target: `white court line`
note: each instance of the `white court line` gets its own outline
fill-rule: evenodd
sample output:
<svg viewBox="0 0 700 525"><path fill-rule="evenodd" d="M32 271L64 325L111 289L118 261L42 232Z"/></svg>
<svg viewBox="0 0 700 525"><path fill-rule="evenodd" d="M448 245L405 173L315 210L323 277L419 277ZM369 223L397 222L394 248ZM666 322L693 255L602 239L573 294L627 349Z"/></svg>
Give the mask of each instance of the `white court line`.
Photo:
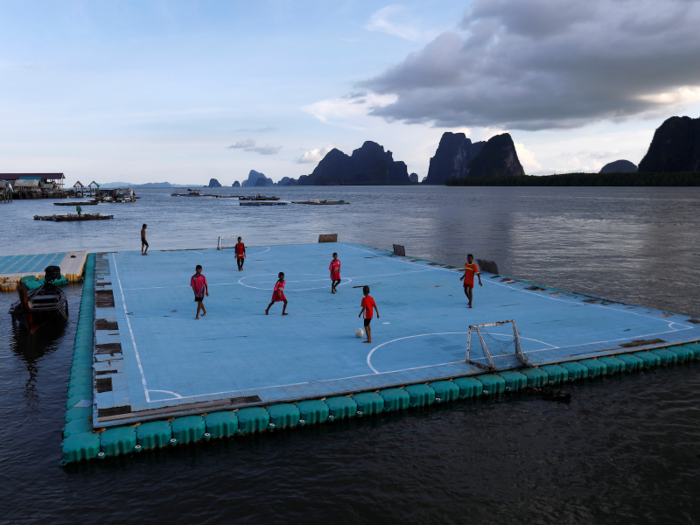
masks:
<svg viewBox="0 0 700 525"><path fill-rule="evenodd" d="M275 277L275 274L266 274L262 275L252 275L243 277L236 283L251 289L266 291L270 291L274 283L264 288L248 285L240 281L249 277ZM285 281L285 283L315 282L328 282L328 277L323 279L313 279L303 280ZM328 288L326 286L325 286L311 288L285 290L285 291L296 292ZM350 284L353 280L345 277L339 286Z"/></svg>
<svg viewBox="0 0 700 525"><path fill-rule="evenodd" d="M151 392L160 392L169 394L174 396L175 399L179 399L183 397L182 396L174 392L163 390L152 389L148 391ZM164 401L168 399L165 399L161 401Z"/></svg>
<svg viewBox="0 0 700 525"><path fill-rule="evenodd" d="M370 369L374 371L376 375L381 373L375 369L371 362L371 358L374 352L380 348L391 343L407 339L437 335L468 335L468 332L444 332L440 333L435 333L421 334L403 337L388 341L377 346L370 351L367 356L366 361ZM398 370L394 370L391 372L401 372L406 370L410 370L422 368L428 368L436 366L443 366L449 363L441 363L443 364L431 365L427 365L423 366ZM548 343L530 338L521 337L519 338L527 340L534 341L554 348L548 349L544 349L547 350L556 349L557 347ZM504 336L503 334L493 334L495 335ZM465 354L466 352L466 342L465 344ZM508 337L513 337L513 336L504 335Z"/></svg>
<svg viewBox="0 0 700 525"><path fill-rule="evenodd" d="M369 374L363 374L345 377L322 380L307 381L297 383L256 388L249 388L244 390L228 391L183 396L177 399L186 399L209 396L218 396L231 394L235 393L242 394L249 392L253 393L265 390L312 384L327 383L329 382L368 377L374 377L377 375L385 375L405 371L421 369L454 364L462 364L464 361L453 361L453 362L435 365L429 365L409 368L387 372L380 372ZM167 400L158 400L153 402L169 401Z"/></svg>
<svg viewBox="0 0 700 525"><path fill-rule="evenodd" d="M570 348L575 348L597 344L612 343L619 341L625 341L629 340L629 336L624 338L621 338L610 340L599 341L574 345L560 347L556 347L556 346L551 349L547 349L535 350L524 352L527 354L549 350L557 349L562 350ZM647 334L637 335L632 336L638 338L655 336L664 334L681 332L683 330L671 330L669 331L659 332ZM629 350L621 347L619 350L622 352ZM616 350L615 348L610 350Z"/></svg>
<svg viewBox="0 0 700 525"><path fill-rule="evenodd" d="M144 373L134 336L126 306L124 294L118 272L117 263L113 252L112 257L114 268L122 299L122 303L124 307L124 311L131 339L133 345L138 366L140 372L145 395L147 402L151 402Z"/></svg>

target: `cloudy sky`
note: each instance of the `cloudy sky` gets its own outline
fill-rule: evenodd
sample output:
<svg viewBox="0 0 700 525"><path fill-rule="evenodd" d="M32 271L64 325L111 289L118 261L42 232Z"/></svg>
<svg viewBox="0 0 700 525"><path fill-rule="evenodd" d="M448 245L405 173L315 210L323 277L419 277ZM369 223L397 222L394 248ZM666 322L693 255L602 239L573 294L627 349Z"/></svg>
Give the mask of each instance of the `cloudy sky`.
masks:
<svg viewBox="0 0 700 525"><path fill-rule="evenodd" d="M367 139L382 144L423 178L443 131L463 131L474 141L510 131L527 174L599 170L605 163L622 158L639 163L658 125L671 115L700 116L700 6L699 0L535 0L411 1L407 2L270 0L244 1L4 1L0 2L0 172L63 171L70 181L206 183L211 176L228 185L255 169L276 180L310 173L325 153L335 146L349 154Z"/></svg>

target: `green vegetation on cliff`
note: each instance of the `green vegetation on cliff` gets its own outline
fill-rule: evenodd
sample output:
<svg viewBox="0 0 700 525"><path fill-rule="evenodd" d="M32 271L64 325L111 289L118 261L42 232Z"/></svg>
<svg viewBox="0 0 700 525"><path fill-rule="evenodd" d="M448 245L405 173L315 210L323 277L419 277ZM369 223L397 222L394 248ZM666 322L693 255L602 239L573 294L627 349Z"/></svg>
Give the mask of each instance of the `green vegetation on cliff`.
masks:
<svg viewBox="0 0 700 525"><path fill-rule="evenodd" d="M700 186L700 172L668 172L662 173L573 173L543 176L531 176L475 177L453 178L446 181L446 185L451 186Z"/></svg>

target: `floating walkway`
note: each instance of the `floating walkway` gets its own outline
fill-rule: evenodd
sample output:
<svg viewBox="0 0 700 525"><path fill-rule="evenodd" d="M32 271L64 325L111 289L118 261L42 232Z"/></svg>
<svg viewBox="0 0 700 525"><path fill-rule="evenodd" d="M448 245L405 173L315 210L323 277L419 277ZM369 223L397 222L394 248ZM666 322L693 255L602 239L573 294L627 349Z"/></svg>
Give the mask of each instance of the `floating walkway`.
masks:
<svg viewBox="0 0 700 525"><path fill-rule="evenodd" d="M23 276L34 276L39 279L44 277L44 269L51 265L60 266L62 275L70 282L78 282L82 279L88 253L87 251L77 251L60 253L30 255L0 256L0 288L4 291L16 291L16 285Z"/></svg>
<svg viewBox="0 0 700 525"><path fill-rule="evenodd" d="M454 400L501 393L700 359L700 321L685 316L557 290L502 276L482 273L483 286L475 289L474 309L467 309L458 268L410 257L392 257L385 251L349 243L249 247L244 271L238 272L231 250L150 252L147 258L136 252L89 255L63 433L63 464L214 438L326 422ZM488 323L515 318L530 368L487 374L465 362L468 325ZM358 317L362 285L370 286L381 316L372 322L374 344L363 344L353 333L362 323ZM209 314L197 321L189 279L198 263L209 281L210 296L204 300ZM264 315L278 271L286 272L289 316L282 317L279 304ZM333 251L340 253L343 280L336 295L331 295L328 266Z"/></svg>

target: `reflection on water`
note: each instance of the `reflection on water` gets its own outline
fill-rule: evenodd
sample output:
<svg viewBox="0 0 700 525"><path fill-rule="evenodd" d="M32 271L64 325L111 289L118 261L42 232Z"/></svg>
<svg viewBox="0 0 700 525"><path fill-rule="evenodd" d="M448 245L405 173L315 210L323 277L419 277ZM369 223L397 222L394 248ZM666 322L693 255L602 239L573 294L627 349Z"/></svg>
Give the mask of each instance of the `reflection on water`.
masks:
<svg viewBox="0 0 700 525"><path fill-rule="evenodd" d="M152 453L59 469L61 433L75 329L70 322L32 336L12 328L7 310L15 294L0 294L0 462L5 483L0 495L5 522L57 523L138 521L142 523L185 522L306 522L339 523L378 522L513 523L699 523L697 492L700 469L700 367L696 364L574 384L566 388L574 395L568 406L521 394L445 405ZM23 243L0 237L0 253L41 253L71 249L138 250L140 225L147 222L151 249L215 247L218 235L242 235L249 246L316 241L318 233L339 233L340 239L388 248L394 243L404 244L411 255L462 265L468 252L497 262L502 273L544 284L700 316L700 213L700 188L274 188L285 200L344 199L353 204L337 207L240 208L233 199L173 199L166 190L142 191L139 204L104 205L117 218L103 223L41 223L30 218L36 213L53 211L51 201L20 201L0 208L0 219L7 231L26 231ZM79 310L79 288L72 286L68 297L74 321Z"/></svg>

